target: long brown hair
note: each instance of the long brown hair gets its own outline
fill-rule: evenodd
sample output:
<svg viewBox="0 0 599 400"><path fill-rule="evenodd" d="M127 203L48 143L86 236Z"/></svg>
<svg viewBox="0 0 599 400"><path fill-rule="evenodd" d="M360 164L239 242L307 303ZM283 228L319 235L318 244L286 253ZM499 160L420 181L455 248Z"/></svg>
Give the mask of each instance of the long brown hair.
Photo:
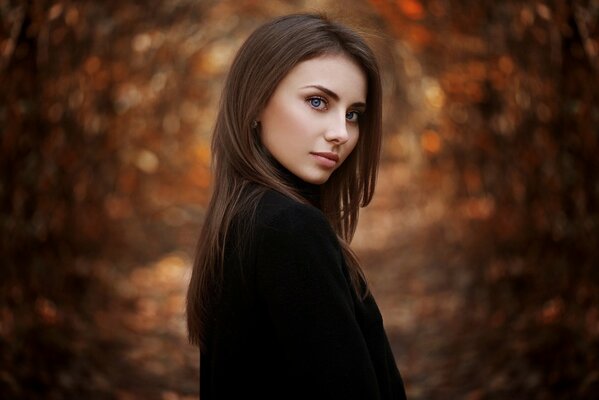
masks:
<svg viewBox="0 0 599 400"><path fill-rule="evenodd" d="M374 54L362 38L352 30L317 14L295 14L277 18L263 25L253 32L239 50L230 69L223 91L218 115L213 133L212 148L214 178L213 192L197 245L195 259L187 296L187 322L190 342L203 348L206 338L206 323L222 282L222 265L225 249L225 243L235 217L243 214L252 215L262 194L270 188L302 202L306 202L296 190L283 179L262 145L254 122L282 79L300 62L327 54L345 54L360 65L367 79L367 109L360 117L360 135L355 149L342 164L321 187L321 208L339 238L354 289L359 296L366 297L369 291L364 275L354 254L349 247L357 225L359 207L369 204L374 192L381 144L382 96L379 70Z"/></svg>

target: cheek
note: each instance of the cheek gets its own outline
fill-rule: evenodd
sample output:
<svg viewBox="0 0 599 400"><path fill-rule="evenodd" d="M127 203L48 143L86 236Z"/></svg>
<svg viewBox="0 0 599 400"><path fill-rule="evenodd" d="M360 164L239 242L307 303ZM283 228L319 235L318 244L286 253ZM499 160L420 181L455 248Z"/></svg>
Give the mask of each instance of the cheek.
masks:
<svg viewBox="0 0 599 400"><path fill-rule="evenodd" d="M267 129L267 135L270 136L271 140L284 141L286 142L290 140L292 136L298 135L301 131L306 119L302 109L296 105L284 104L279 103L277 104L273 104L269 111L268 117L266 121L263 121L263 129Z"/></svg>
<svg viewBox="0 0 599 400"><path fill-rule="evenodd" d="M356 149L358 144L359 135L355 135L347 142L345 144L343 148L343 163L352 152L357 150Z"/></svg>
<svg viewBox="0 0 599 400"><path fill-rule="evenodd" d="M297 157L302 155L306 147L311 147L306 141L306 114L302 103L297 104L293 99L285 98L286 99L277 98L262 115L262 124L261 139L262 143L275 159L289 169L297 162Z"/></svg>
<svg viewBox="0 0 599 400"><path fill-rule="evenodd" d="M307 125L309 125L310 119L306 117L306 111L303 107L303 104L295 104L284 107L281 113L282 128L290 135L297 136L302 136L305 132Z"/></svg>
<svg viewBox="0 0 599 400"><path fill-rule="evenodd" d="M359 139L359 133L355 133L357 134L350 140L350 143L347 143L348 154L349 154L353 151L354 151L357 146Z"/></svg>

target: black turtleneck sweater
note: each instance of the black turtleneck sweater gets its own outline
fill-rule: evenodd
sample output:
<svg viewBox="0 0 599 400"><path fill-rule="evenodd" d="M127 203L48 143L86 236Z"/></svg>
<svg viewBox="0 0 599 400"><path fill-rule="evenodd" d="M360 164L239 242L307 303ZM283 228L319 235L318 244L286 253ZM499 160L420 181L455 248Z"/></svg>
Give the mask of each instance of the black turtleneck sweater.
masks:
<svg viewBox="0 0 599 400"><path fill-rule="evenodd" d="M250 235L242 238L234 234L227 240L222 291L214 310L213 323L209 325L207 345L201 351L200 380L200 400L253 398L261 399L405 399L404 387L384 330L382 318L373 296L369 296L362 302L352 288L338 239L323 214L317 207L297 202L273 190L267 190L258 203ZM318 186L310 185L287 173L286 177L313 204L318 204ZM247 221L235 221L242 226Z"/></svg>

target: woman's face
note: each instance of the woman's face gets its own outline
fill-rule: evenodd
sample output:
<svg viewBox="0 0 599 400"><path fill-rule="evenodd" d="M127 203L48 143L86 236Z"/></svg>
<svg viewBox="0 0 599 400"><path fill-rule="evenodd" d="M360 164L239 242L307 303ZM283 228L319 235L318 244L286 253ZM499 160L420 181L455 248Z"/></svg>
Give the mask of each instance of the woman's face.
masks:
<svg viewBox="0 0 599 400"><path fill-rule="evenodd" d="M365 75L357 63L344 55L324 55L298 63L279 84L260 115L262 143L275 159L296 176L309 183L321 184L327 181L334 170L340 166L355 147L359 136L359 126L358 121L366 106L367 83Z"/></svg>

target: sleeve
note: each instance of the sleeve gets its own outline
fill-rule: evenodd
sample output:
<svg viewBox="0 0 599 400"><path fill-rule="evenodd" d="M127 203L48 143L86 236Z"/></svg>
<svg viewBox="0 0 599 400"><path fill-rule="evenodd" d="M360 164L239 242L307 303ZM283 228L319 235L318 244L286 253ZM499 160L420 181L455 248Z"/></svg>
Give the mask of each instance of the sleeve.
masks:
<svg viewBox="0 0 599 400"><path fill-rule="evenodd" d="M367 346L354 313L350 286L344 276L342 253L336 236L320 211L307 206L300 205L290 210L283 210L267 225L260 229L261 244L258 251L256 281L260 295L265 303L275 331L275 336L281 347L292 385L298 394L298 398L318 398L323 397L350 399L380 399L377 379Z"/></svg>

